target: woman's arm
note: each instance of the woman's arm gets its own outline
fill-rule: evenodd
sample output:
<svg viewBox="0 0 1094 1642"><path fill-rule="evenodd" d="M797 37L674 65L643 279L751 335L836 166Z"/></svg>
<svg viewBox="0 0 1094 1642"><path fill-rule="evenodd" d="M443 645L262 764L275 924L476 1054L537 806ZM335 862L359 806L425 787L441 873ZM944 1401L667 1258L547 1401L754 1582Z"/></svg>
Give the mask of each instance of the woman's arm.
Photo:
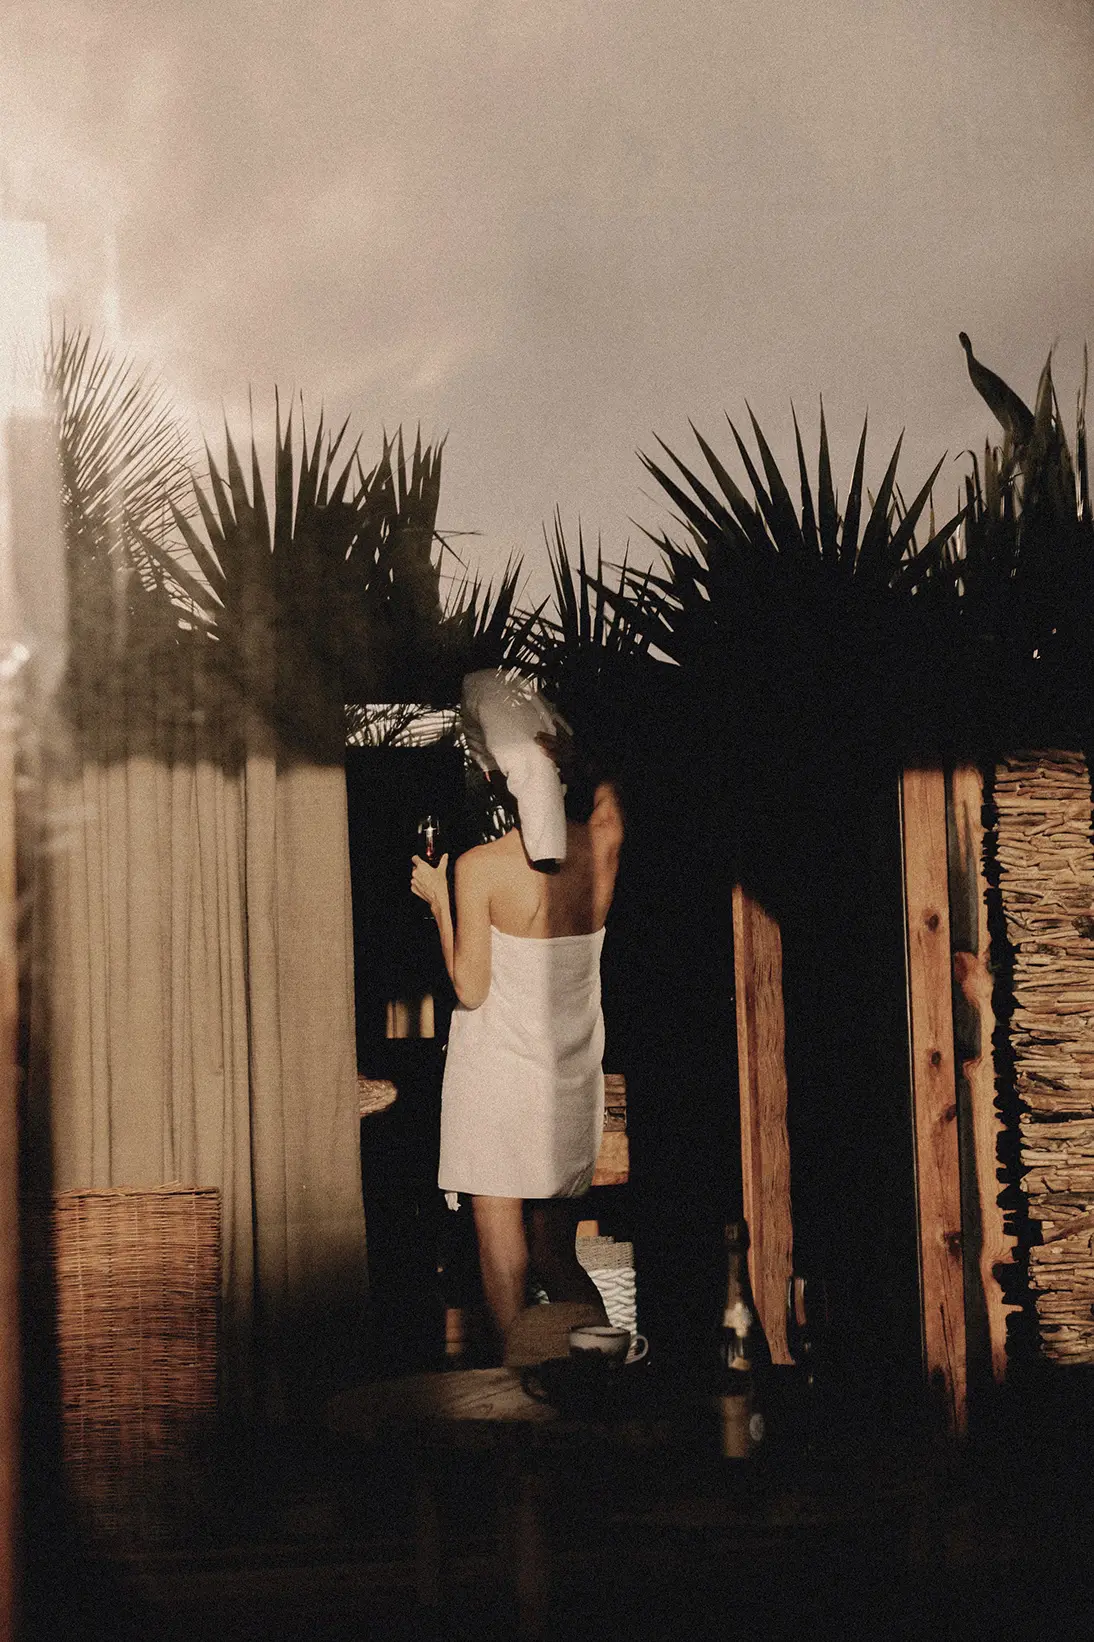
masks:
<svg viewBox="0 0 1094 1642"><path fill-rule="evenodd" d="M489 895L487 877L482 859L474 849L457 859L455 871L456 918L454 924L447 880L447 854L435 869L417 857L413 857L412 891L429 904L438 927L445 964L460 1003L467 1008L477 1008L484 1002L489 990L491 970Z"/></svg>
<svg viewBox="0 0 1094 1642"><path fill-rule="evenodd" d="M604 848L614 851L617 856L622 846L624 832L624 818L618 794L611 782L602 782L597 786L594 797L594 807L590 819L590 826Z"/></svg>

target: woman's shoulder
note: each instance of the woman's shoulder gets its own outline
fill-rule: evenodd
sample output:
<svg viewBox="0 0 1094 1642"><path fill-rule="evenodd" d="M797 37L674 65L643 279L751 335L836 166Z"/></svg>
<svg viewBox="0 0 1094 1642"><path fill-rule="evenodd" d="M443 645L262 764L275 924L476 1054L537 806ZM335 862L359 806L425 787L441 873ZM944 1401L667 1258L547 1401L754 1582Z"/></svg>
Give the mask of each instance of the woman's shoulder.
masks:
<svg viewBox="0 0 1094 1642"><path fill-rule="evenodd" d="M478 872L503 863L514 854L514 840L519 853L520 847L519 834L514 830L499 838L470 847L457 858L457 865L466 871Z"/></svg>

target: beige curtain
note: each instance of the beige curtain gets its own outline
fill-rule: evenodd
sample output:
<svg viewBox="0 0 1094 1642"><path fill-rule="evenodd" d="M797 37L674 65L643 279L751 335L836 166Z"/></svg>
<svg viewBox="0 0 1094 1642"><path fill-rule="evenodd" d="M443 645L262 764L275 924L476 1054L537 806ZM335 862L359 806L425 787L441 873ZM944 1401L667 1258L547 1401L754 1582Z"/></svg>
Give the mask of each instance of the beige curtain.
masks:
<svg viewBox="0 0 1094 1642"><path fill-rule="evenodd" d="M281 1418L306 1410L354 1370L366 1281L365 1232L361 1192L345 781L341 765L283 761L263 750L228 760L193 742L179 758L168 748L100 759L88 755L45 780L37 917L43 949L37 970L48 977L48 1018L40 1017L39 1069L47 1077L55 1187L180 1184L219 1187L222 1199L223 1277L222 1372L227 1404Z"/></svg>
<svg viewBox="0 0 1094 1642"><path fill-rule="evenodd" d="M222 1196L224 1389L230 1406L290 1417L355 1370L364 1317L366 1250L361 1190L344 756L347 700L383 700L399 665L418 673L414 635L441 636L433 542L440 477L439 449L404 454L401 435L370 474L338 433L275 406L275 439L267 480L254 431L242 458L228 431L219 465L206 446L200 474L158 389L77 332L62 331L48 352L51 418L35 448L51 470L20 458L13 507L29 589L54 565L59 607L40 628L58 639L54 716L36 745L23 834L34 952L21 1021L29 1032L26 1131L34 1189L178 1183L218 1188Z"/></svg>

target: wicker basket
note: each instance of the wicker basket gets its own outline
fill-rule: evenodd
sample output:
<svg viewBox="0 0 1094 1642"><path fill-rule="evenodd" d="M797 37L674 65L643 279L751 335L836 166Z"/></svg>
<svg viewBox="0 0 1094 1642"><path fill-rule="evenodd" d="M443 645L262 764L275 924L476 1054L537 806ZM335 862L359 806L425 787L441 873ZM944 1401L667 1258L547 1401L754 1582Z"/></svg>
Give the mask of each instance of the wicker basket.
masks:
<svg viewBox="0 0 1094 1642"><path fill-rule="evenodd" d="M397 1099L397 1086L389 1080L373 1079L358 1074L357 1080L360 1114L363 1118L388 1109Z"/></svg>
<svg viewBox="0 0 1094 1642"><path fill-rule="evenodd" d="M150 1189L77 1190L56 1194L53 1203L54 1267L64 1462L69 1489L89 1528L98 1536L136 1535L158 1537L170 1530L196 1501L196 1455L215 1415L217 1391L217 1327L220 1280L220 1207L218 1190L169 1187Z"/></svg>

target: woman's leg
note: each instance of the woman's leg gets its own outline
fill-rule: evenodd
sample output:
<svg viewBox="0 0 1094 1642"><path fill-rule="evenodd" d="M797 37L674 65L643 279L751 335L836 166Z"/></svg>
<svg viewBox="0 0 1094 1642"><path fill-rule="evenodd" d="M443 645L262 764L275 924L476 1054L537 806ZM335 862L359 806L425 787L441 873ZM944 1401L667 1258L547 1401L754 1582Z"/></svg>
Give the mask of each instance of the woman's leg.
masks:
<svg viewBox="0 0 1094 1642"><path fill-rule="evenodd" d="M538 1199L528 1205L529 1250L532 1273L542 1285L550 1300L582 1302L598 1308L603 1314L603 1321L608 1320L598 1288L577 1258L575 1241L582 1200L574 1198Z"/></svg>
<svg viewBox="0 0 1094 1642"><path fill-rule="evenodd" d="M478 1243L483 1290L489 1312L502 1346L509 1326L526 1304L529 1260L529 1252L523 1217L523 1201L519 1198L472 1196L472 1207Z"/></svg>

